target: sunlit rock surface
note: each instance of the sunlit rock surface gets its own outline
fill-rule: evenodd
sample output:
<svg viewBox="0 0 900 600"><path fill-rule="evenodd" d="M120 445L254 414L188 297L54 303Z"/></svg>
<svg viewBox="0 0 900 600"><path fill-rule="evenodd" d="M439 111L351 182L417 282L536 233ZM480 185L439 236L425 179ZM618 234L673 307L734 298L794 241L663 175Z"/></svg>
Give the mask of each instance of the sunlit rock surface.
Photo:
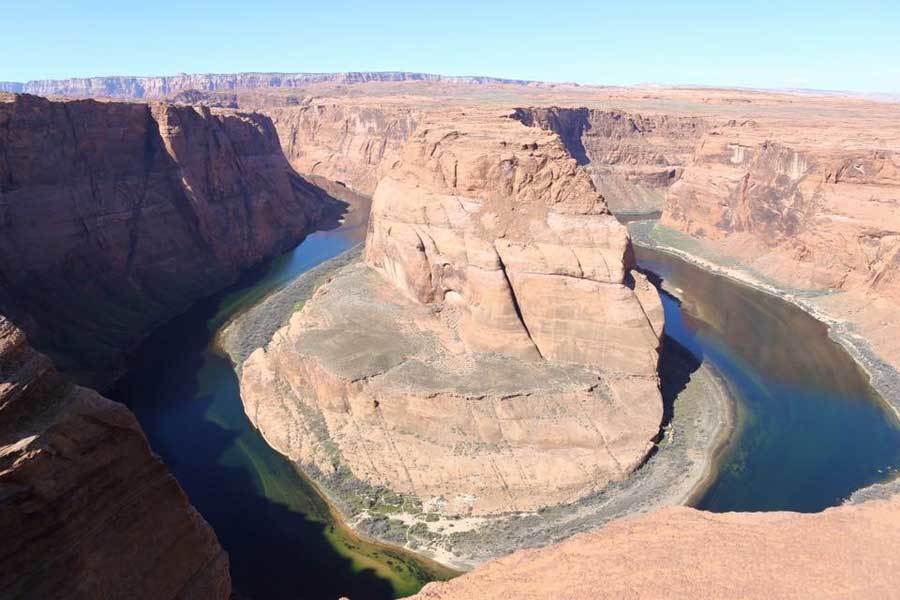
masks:
<svg viewBox="0 0 900 600"><path fill-rule="evenodd" d="M892 598L900 585L900 562L895 551L900 543L900 496L889 500L829 509L817 515L781 512L712 514L680 507L616 521L596 532L578 535L562 543L537 550L521 551L485 565L450 582L430 584L414 597L421 600L460 600L474 598L487 600L564 598L574 600L591 600L599 598L738 598L757 599L782 598Z"/></svg>

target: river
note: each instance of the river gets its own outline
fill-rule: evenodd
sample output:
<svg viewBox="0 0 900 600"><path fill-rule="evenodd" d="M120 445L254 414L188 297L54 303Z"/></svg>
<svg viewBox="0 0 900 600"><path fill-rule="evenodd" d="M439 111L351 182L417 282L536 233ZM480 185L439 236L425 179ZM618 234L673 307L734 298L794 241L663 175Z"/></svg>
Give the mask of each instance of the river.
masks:
<svg viewBox="0 0 900 600"><path fill-rule="evenodd" d="M900 464L900 429L892 412L868 383L868 378L842 347L829 338L826 326L793 304L699 268L673 256L636 245L636 257L641 268L663 279L667 287L680 289L681 302L669 294L661 294L665 312L665 333L701 361L709 361L725 379L736 398L737 430L718 462L716 480L694 506L715 512L788 510L812 513L840 503L856 490L889 477Z"/></svg>
<svg viewBox="0 0 900 600"><path fill-rule="evenodd" d="M202 301L154 332L145 342L112 396L126 403L138 417L155 451L163 458L229 553L234 585L241 599L336 598L347 595L355 600L392 598L414 592L427 580L453 575L435 564L402 551L358 538L338 521L313 487L288 461L269 448L245 418L233 365L214 346L215 335L229 319L311 268L364 240L368 207L364 199L353 198L353 209L340 229L312 234L299 247L249 273L230 289ZM818 510L840 502L856 489L882 479L900 464L900 430L849 356L828 338L824 326L790 304L705 272L668 255L638 249L639 264L684 291L681 302L665 294L666 334L700 360L711 361L737 394L738 430L721 459L716 479L698 504L708 510Z"/></svg>

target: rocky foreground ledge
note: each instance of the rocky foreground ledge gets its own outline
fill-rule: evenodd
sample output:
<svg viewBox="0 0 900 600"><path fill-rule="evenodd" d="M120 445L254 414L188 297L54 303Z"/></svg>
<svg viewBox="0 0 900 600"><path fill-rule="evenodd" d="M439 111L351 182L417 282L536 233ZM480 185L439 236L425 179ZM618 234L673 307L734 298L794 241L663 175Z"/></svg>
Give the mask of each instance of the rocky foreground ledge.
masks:
<svg viewBox="0 0 900 600"><path fill-rule="evenodd" d="M579 535L561 544L538 550L523 551L493 562L449 582L428 584L415 598L422 600L460 600L474 598L486 600L566 598L572 600L592 600L598 598L735 598L758 599L781 598L894 598L900 586L900 560L895 552L900 545L900 495L888 500L829 509L816 515L780 512L712 514L678 506L636 518L620 520L597 532Z"/></svg>
<svg viewBox="0 0 900 600"><path fill-rule="evenodd" d="M151 449L135 417L127 408L88 389L70 384L55 371L49 359L29 346L22 331L0 315L0 532L0 598L172 598L193 599L228 598L231 591L228 557L208 524L190 503L176 480Z"/></svg>

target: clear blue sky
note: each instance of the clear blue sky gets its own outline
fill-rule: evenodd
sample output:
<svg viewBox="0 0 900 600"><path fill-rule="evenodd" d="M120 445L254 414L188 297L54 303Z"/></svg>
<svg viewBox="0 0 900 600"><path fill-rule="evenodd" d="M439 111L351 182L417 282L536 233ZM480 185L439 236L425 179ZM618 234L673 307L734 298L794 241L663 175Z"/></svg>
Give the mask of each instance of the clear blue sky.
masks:
<svg viewBox="0 0 900 600"><path fill-rule="evenodd" d="M900 0L815 1L701 0L672 1L566 2L557 0L502 2L458 0L385 2L332 0L281 2L258 0L192 2L85 0L62 2L0 0L0 81L121 74L152 75L188 72L400 70L462 75L477 74L556 81L609 84L659 83L813 88L900 93Z"/></svg>

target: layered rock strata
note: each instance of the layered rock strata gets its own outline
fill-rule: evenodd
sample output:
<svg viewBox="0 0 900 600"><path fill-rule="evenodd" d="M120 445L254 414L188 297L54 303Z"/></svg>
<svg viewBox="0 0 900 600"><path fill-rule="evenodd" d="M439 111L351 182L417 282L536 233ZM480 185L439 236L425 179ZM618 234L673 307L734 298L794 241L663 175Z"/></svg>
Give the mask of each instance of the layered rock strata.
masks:
<svg viewBox="0 0 900 600"><path fill-rule="evenodd" d="M191 505L175 479L151 450L134 416L123 405L111 401L90 390L68 383L54 369L49 359L29 346L22 331L0 315L0 532L0 598L69 598L226 599L231 595L228 558L210 527Z"/></svg>
<svg viewBox="0 0 900 600"><path fill-rule="evenodd" d="M663 226L701 240L703 258L743 278L747 277L779 292L821 295L809 305L825 320L849 323L869 340L876 353L896 369L900 367L900 321L897 317L900 300L900 261L900 155L893 149L900 140L900 130L883 129L878 140L859 135L856 141L811 142L803 130L774 142L771 132L751 123L723 125L701 145L681 179L670 188L662 221ZM662 243L684 246L675 240L661 239Z"/></svg>
<svg viewBox="0 0 900 600"><path fill-rule="evenodd" d="M336 102L325 103L315 102L304 106L267 109L266 114L271 117L286 157L299 173L321 176L331 180L343 182L362 193L372 194L376 186L381 165L391 165L399 159L402 148L416 126L421 111L404 105L388 104L358 105Z"/></svg>
<svg viewBox="0 0 900 600"><path fill-rule="evenodd" d="M740 245L748 246L744 256L767 273L801 287L861 288L867 287L898 300L895 256L900 245L896 223L900 223L897 201L900 196L900 153L887 149L861 148L856 151L826 147L812 148L795 143L771 141L769 133L752 126L722 126L719 135L703 142L681 180L673 186L668 197L663 223L693 236L726 243L732 253L740 253ZM729 238L740 239L741 243L727 244Z"/></svg>
<svg viewBox="0 0 900 600"><path fill-rule="evenodd" d="M497 352L526 359L536 358L585 364L630 375L655 378L658 340L637 297L625 283L631 260L627 232L610 213L587 173L568 155L557 135L527 128L507 117L487 115L425 122L405 148L403 159L382 177L374 196L366 249L368 263L382 272L394 286L418 303L438 305L470 351Z"/></svg>
<svg viewBox="0 0 900 600"><path fill-rule="evenodd" d="M662 306L644 279L632 280L628 236L611 214L587 175L567 153L558 136L494 113L448 115L421 124L404 149L401 159L383 175L374 194L365 261L343 269L294 315L266 348L255 351L243 366L241 387L247 414L273 447L317 473L348 473L367 484L412 497L424 510L453 514L486 515L528 510L575 500L627 475L642 462L659 430L662 413L656 368Z"/></svg>
<svg viewBox="0 0 900 600"><path fill-rule="evenodd" d="M260 115L187 107L83 101L59 102L22 95L0 97L0 308L27 332L32 342L68 371L106 372L124 350L131 348L146 332L193 301L231 283L242 270L299 242L315 225L327 200L325 194L296 175L284 158L271 120Z"/></svg>
<svg viewBox="0 0 900 600"><path fill-rule="evenodd" d="M514 116L527 125L537 126L557 132L571 153L590 173L598 190L603 194L612 210L617 213L646 213L662 210L667 189L680 178L708 124L703 118L677 115L632 113L624 111L582 108L517 108Z"/></svg>
<svg viewBox="0 0 900 600"><path fill-rule="evenodd" d="M414 597L420 600L450 600L476 598L487 600L564 598L574 600L605 598L811 598L893 598L900 583L900 562L894 550L900 542L900 496L888 500L829 509L817 514L776 512L711 514L680 507L617 521L594 533L581 534L553 547L519 552L483 566L450 582L430 584Z"/></svg>

